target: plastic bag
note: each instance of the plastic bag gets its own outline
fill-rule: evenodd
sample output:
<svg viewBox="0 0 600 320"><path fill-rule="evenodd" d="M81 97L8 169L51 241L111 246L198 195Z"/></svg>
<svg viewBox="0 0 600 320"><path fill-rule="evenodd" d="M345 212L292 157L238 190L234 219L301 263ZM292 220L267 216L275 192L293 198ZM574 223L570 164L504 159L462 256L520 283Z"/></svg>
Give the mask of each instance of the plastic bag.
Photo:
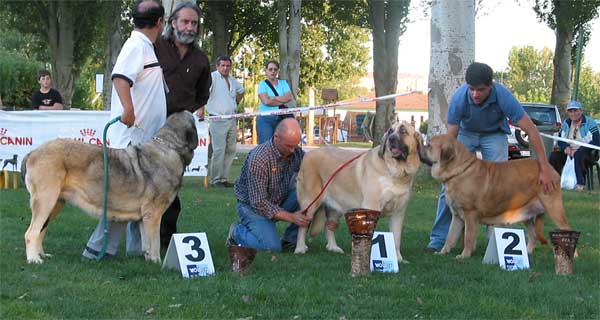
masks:
<svg viewBox="0 0 600 320"><path fill-rule="evenodd" d="M561 188L569 190L571 190L575 188L577 184L577 182L574 165L574 158L567 156L567 159L563 168L563 170L561 176Z"/></svg>

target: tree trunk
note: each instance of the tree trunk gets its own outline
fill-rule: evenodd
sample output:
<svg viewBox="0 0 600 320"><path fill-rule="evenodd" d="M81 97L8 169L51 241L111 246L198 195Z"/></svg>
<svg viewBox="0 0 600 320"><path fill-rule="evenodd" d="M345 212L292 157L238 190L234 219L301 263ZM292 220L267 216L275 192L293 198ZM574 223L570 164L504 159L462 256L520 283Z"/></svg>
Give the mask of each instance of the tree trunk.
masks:
<svg viewBox="0 0 600 320"><path fill-rule="evenodd" d="M63 103L66 108L70 108L74 90L74 84L76 76L73 64L74 60L74 33L75 35L74 23L75 16L68 8L68 4L62 1L49 3L49 23L48 38L51 49L51 59L53 83L63 97Z"/></svg>
<svg viewBox="0 0 600 320"><path fill-rule="evenodd" d="M111 74L119 53L123 44L121 32L121 19L120 14L121 10L121 6L119 2L109 4L110 6L109 12L106 16L107 22L107 32L105 53L106 59L104 69L103 94L103 110L110 110L111 108L112 85Z"/></svg>
<svg viewBox="0 0 600 320"><path fill-rule="evenodd" d="M296 98L298 93L300 69L301 47L301 0L283 0L278 2L279 34L279 43L280 65L279 78L287 80L292 91L293 100L286 105L293 107L297 105Z"/></svg>
<svg viewBox="0 0 600 320"><path fill-rule="evenodd" d="M381 96L395 93L397 85L398 57L399 37L403 31L402 22L407 13L407 8L410 2L409 0L395 1L380 1L374 0L370 2L370 21L372 26L373 42L374 78L376 96ZM384 134L389 128L396 117L395 110L395 99L390 99L386 100L381 100L376 102L376 113L373 128L373 146L379 145Z"/></svg>
<svg viewBox="0 0 600 320"><path fill-rule="evenodd" d="M233 3L230 1L209 1L208 4L210 7L210 13L212 16L213 27L212 46L212 59L216 61L216 57L230 54L229 47L231 40L231 33L230 31L233 20Z"/></svg>
<svg viewBox="0 0 600 320"><path fill-rule="evenodd" d="M288 80L292 91L293 99L287 106L293 107L297 105L296 100L299 88L300 67L301 51L301 0L292 0L290 10L288 46Z"/></svg>
<svg viewBox="0 0 600 320"><path fill-rule="evenodd" d="M556 42L555 53L553 61L554 69L552 90L550 103L559 106L559 110L564 110L570 98L571 92L571 56L573 36L573 30L561 30L557 28L555 32L556 36Z"/></svg>
<svg viewBox="0 0 600 320"><path fill-rule="evenodd" d="M446 133L448 102L453 93L464 81L464 76L467 66L474 61L475 55L475 0L463 0L459 1L449 0L434 0L432 4L431 19L431 50L429 80L429 120L428 135L436 135Z"/></svg>
<svg viewBox="0 0 600 320"><path fill-rule="evenodd" d="M289 0L281 0L277 3L279 27L278 31L279 41L279 62L280 64L279 77L283 79L288 79L288 70L287 66L288 62L288 21L287 23L288 18Z"/></svg>

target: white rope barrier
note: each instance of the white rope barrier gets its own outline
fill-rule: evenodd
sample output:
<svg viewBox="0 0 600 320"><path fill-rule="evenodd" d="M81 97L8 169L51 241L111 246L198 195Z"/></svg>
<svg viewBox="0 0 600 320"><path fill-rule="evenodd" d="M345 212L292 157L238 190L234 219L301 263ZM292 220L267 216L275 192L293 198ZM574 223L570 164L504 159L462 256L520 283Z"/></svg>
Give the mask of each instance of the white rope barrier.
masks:
<svg viewBox="0 0 600 320"><path fill-rule="evenodd" d="M546 134L540 132L540 135L544 137L559 141L565 142L570 144L574 144L585 147L593 149L600 150L600 147L586 143L575 140L568 139L551 135Z"/></svg>
<svg viewBox="0 0 600 320"><path fill-rule="evenodd" d="M381 100L385 100L395 98L399 96L410 95L419 91L409 91L411 92L406 92L394 94L372 98L367 98L359 97L359 101L352 101L340 103L335 103L323 105L315 106L294 108L282 109L274 110L276 111L262 112L242 113L227 115L215 115L206 117L209 121L212 120L237 119L244 118L249 118L258 116L279 115L295 113L305 113L311 110L318 110L350 105L361 103Z"/></svg>

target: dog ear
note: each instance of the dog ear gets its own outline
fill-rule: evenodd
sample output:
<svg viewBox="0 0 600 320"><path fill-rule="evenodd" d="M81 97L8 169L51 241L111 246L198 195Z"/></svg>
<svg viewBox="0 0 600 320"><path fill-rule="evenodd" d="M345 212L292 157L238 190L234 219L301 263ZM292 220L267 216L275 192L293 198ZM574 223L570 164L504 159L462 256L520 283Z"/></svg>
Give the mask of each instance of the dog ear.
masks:
<svg viewBox="0 0 600 320"><path fill-rule="evenodd" d="M389 129L383 136L380 146L379 146L380 148L378 152L379 157L383 160L385 152L388 136Z"/></svg>
<svg viewBox="0 0 600 320"><path fill-rule="evenodd" d="M425 150L425 146L423 138L420 132L414 132L414 137L417 142L417 149L420 161L430 166L432 165L432 163L429 158L428 158Z"/></svg>
<svg viewBox="0 0 600 320"><path fill-rule="evenodd" d="M451 162L454 158L455 156L455 152L452 143L447 142L442 144L440 154L440 162L444 164L447 163Z"/></svg>

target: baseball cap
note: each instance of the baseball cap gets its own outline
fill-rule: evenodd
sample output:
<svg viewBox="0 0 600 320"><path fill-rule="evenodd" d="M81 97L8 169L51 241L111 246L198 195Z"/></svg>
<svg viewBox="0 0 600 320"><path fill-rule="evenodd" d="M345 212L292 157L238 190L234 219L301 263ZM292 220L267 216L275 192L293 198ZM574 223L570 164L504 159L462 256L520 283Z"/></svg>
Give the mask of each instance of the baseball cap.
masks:
<svg viewBox="0 0 600 320"><path fill-rule="evenodd" d="M573 109L581 109L582 107L581 103L577 101L570 101L567 105L566 109L568 110Z"/></svg>

